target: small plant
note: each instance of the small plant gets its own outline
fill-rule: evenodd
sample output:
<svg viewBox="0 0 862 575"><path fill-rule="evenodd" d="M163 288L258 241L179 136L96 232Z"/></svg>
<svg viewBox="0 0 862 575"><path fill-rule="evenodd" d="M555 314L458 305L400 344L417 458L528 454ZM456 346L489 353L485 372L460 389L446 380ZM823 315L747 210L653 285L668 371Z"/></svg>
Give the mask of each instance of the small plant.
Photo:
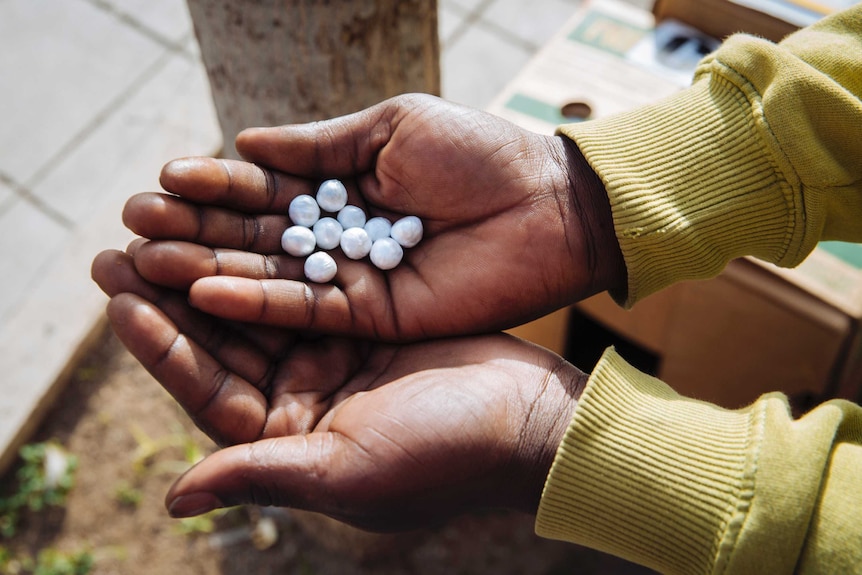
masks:
<svg viewBox="0 0 862 575"><path fill-rule="evenodd" d="M15 556L7 549L0 547L0 575L88 575L92 569L94 562L93 557L88 551L64 552L51 548L41 550L35 559L29 555Z"/></svg>
<svg viewBox="0 0 862 575"><path fill-rule="evenodd" d="M199 516L184 518L178 521L175 525L173 531L181 535L192 535L212 533L216 528L216 524L215 519L224 512L221 510L216 510Z"/></svg>
<svg viewBox="0 0 862 575"><path fill-rule="evenodd" d="M168 435L158 438L153 438L148 435L138 426L132 425L130 431L137 445L132 457L132 467L135 475L142 476L149 472L159 473L163 472L174 473L181 473L185 471L204 457L204 452L191 435L180 429ZM170 450L178 450L182 452L182 459L175 459L156 461L160 455Z"/></svg>
<svg viewBox="0 0 862 575"><path fill-rule="evenodd" d="M19 453L23 463L16 474L17 486L10 494L0 497L0 536L7 538L15 535L22 511L28 509L36 513L48 507L65 505L68 494L74 483L74 472L77 466L77 459L54 441L27 445L21 448Z"/></svg>
<svg viewBox="0 0 862 575"><path fill-rule="evenodd" d="M38 555L35 567L33 570L33 575L87 575L91 570L93 566L93 557L89 552L83 551L68 553L64 553L50 548L41 551Z"/></svg>
<svg viewBox="0 0 862 575"><path fill-rule="evenodd" d="M114 497L117 502L124 507L137 508L142 500L144 495L140 489L126 482L120 482L116 487L114 493Z"/></svg>

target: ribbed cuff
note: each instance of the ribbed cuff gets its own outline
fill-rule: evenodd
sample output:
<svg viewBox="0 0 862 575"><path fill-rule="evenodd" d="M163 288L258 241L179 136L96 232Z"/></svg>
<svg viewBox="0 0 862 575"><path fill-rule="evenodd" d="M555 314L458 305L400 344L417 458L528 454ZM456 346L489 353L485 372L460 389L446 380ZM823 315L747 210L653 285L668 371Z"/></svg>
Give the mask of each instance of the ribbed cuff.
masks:
<svg viewBox="0 0 862 575"><path fill-rule="evenodd" d="M590 378L550 471L537 514L536 532L543 537L560 539L598 549L666 573L694 574L710 572L721 552L735 542L753 494L758 430L762 425L762 413L756 408L732 411L679 396L665 384L632 368L611 349L607 351Z"/></svg>
<svg viewBox="0 0 862 575"><path fill-rule="evenodd" d="M658 104L605 119L563 126L558 131L573 139L605 184L611 204L616 232L626 263L629 279L627 293L611 294L626 307L674 282L685 279L701 279L717 275L731 259L749 254L780 265L801 237L795 237L796 218L801 217L800 200L777 170L770 152L776 146L758 119L757 100L726 78L708 74L690 88Z"/></svg>

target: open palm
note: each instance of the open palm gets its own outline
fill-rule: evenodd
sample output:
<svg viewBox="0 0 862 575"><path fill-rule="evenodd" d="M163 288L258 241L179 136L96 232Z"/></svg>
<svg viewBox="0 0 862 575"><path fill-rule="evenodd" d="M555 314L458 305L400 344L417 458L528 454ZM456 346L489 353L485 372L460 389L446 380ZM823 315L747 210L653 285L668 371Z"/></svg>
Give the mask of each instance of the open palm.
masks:
<svg viewBox="0 0 862 575"><path fill-rule="evenodd" d="M136 253L136 267L149 282L190 291L190 302L199 309L229 319L396 341L487 331L509 327L620 283L623 272L604 192L569 140L532 134L494 116L429 97L405 96L382 103L364 112L326 122L242 132L236 147L253 164L198 158L169 163L162 172L162 187L176 195L144 194L131 198L123 215L129 228L154 241ZM363 207L370 216L418 215L425 223L425 240L407 251L401 266L384 273L364 261L351 261L334 253L340 270L331 285L304 283L301 260L282 254L279 239L288 224L288 203L299 193L312 193L319 180L337 176L347 184L351 203Z"/></svg>
<svg viewBox="0 0 862 575"><path fill-rule="evenodd" d="M108 309L113 328L126 346L179 402L203 430L224 447L181 477L168 495L168 506L174 516L194 515L218 506L248 503L287 506L317 511L364 528L390 530L428 524L476 507L500 506L534 512L547 473L586 376L556 355L506 335L492 335L398 346L327 336L304 338L284 329L253 327L213 318L189 307L181 294L151 285L138 275L129 254L112 251L100 253L93 265L93 277L112 299Z"/></svg>

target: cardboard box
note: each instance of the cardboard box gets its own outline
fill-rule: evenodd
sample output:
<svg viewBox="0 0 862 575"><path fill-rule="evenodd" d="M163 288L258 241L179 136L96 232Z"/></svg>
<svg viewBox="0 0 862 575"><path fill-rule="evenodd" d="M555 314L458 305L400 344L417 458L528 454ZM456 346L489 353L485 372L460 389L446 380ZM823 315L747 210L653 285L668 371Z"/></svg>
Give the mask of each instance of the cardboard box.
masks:
<svg viewBox="0 0 862 575"><path fill-rule="evenodd" d="M632 57L645 42L654 36L654 19L651 13L620 2L608 0L585 3L549 42L541 49L517 76L491 103L488 110L533 131L550 134L562 123L605 116L650 103L679 89L684 83L633 61Z"/></svg>
<svg viewBox="0 0 862 575"><path fill-rule="evenodd" d="M796 25L771 15L728 0L656 0L653 11L658 22L671 18L683 22L716 38L722 39L737 32L745 32L758 35L775 42L779 41L788 34L798 29Z"/></svg>
<svg viewBox="0 0 862 575"><path fill-rule="evenodd" d="M653 10L658 23L670 19L683 22L713 37L722 39L736 32L744 32L757 35L776 42L780 41L786 35L811 24L822 17L850 6L856 0L656 0Z"/></svg>
<svg viewBox="0 0 862 575"><path fill-rule="evenodd" d="M566 349L565 323L570 313L581 313L660 358L658 376L683 393L730 407L742 406L768 391L784 390L801 410L830 396L859 400L862 379L862 246L838 243L823 243L797 269L785 270L748 257L732 262L720 276L710 281L684 282L643 300L626 312L603 293L558 313L510 331L561 353ZM654 28L653 14L609 0L588 2L490 106L490 111L537 132L549 133L568 120L562 112L576 103L587 104L594 118L653 102L681 88L681 70L666 69L660 56L666 38Z"/></svg>

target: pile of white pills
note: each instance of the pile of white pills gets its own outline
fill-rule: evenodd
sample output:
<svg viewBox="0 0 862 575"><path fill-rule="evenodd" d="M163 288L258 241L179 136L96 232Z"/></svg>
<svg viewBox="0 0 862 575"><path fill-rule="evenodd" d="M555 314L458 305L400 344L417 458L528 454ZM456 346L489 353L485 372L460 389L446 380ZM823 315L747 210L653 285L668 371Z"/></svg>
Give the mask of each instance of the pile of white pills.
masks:
<svg viewBox="0 0 862 575"><path fill-rule="evenodd" d="M282 234L281 246L290 256L307 257L304 266L304 274L311 282L326 283L333 279L337 271L336 261L325 251L340 247L345 256L357 261L368 256L373 264L381 270L391 270L399 264L403 256L403 249L414 247L422 239L423 229L421 220L415 216L406 216L393 223L382 217L367 218L365 212L359 207L347 204L347 192L342 182L334 178L323 182L317 190L316 197L301 195L293 199L289 206L288 216L293 224Z"/></svg>

